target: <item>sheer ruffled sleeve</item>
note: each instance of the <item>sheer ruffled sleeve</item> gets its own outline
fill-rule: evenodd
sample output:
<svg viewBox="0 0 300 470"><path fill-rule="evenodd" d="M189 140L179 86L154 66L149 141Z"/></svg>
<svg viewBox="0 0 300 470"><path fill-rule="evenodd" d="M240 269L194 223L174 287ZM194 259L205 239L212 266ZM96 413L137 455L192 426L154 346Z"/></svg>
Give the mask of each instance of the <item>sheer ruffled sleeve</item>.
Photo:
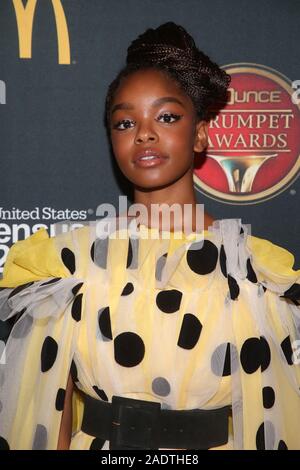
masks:
<svg viewBox="0 0 300 470"><path fill-rule="evenodd" d="M213 408L232 405L232 432L227 448L242 449L299 449L300 388L300 270L293 270L294 257L287 250L250 234L250 226L242 223L239 218L215 221L204 242L151 239L95 239L94 231L88 227L50 238L44 229L25 240L15 244L8 255L0 292L0 320L14 325L1 358L0 373L0 446L15 449L56 449L67 380L73 360L81 388L85 392L109 401L113 395L160 399L173 409ZM115 339L136 337L138 348L132 352L130 342L118 352ZM73 448L89 448L91 438L78 433L73 440ZM154 378L169 386L167 394L156 385Z"/></svg>
<svg viewBox="0 0 300 470"><path fill-rule="evenodd" d="M15 449L56 449L59 429L64 402L65 390L73 354L77 328L81 313L82 299L84 288L83 279L78 273L80 266L76 265L76 257L79 249L74 242L72 232L51 238L45 229L41 229L30 237L13 245L8 254L4 269L3 278L0 282L0 316L2 331L7 325L12 328L1 356L0 371L0 447Z"/></svg>
<svg viewBox="0 0 300 470"><path fill-rule="evenodd" d="M294 258L289 251L266 240L250 235L250 226L241 224L240 220L228 219L220 221L214 228L216 235L220 237L222 275L227 278L228 290L226 313L232 332L228 331L230 354L225 360L230 361L231 372L234 449L300 449L300 439L298 430L300 414L300 301L300 270L293 270Z"/></svg>
<svg viewBox="0 0 300 470"><path fill-rule="evenodd" d="M62 262L57 252L53 238L50 238L46 229L42 228L24 240L16 242L10 249L4 266L3 279L0 280L0 288L10 288L30 282L39 280L50 277L60 277L64 278L69 276L70 272Z"/></svg>
<svg viewBox="0 0 300 470"><path fill-rule="evenodd" d="M267 287L275 292L280 293L284 297L291 300L296 305L300 305L300 270L294 270L293 268L295 260L293 254L286 249L275 244L267 240L259 238L251 235L248 239L248 246L252 253L253 263L254 268L259 272L258 279L265 287Z"/></svg>

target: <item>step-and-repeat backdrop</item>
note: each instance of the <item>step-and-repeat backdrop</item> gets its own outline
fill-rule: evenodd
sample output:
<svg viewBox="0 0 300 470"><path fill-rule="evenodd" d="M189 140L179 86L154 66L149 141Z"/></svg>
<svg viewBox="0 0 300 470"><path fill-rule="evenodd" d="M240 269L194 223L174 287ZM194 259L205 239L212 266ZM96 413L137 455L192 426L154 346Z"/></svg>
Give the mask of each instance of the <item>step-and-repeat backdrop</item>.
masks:
<svg viewBox="0 0 300 470"><path fill-rule="evenodd" d="M300 2L295 0L160 0L0 0L0 246L0 276L10 244L28 236L44 225L52 235L55 223L68 219L76 226L95 218L96 207L105 202L119 206L119 196L128 193L126 183L116 168L103 123L104 101L108 86L124 63L128 44L147 28L169 21L181 24L192 34L198 46L232 75L229 104L209 126L209 146L203 165L195 164L194 179L198 200L214 218L241 218L244 223L251 224L252 234L272 241L292 251L295 256L295 268L300 268L300 199L299 161L300 147L300 30L299 26Z"/></svg>

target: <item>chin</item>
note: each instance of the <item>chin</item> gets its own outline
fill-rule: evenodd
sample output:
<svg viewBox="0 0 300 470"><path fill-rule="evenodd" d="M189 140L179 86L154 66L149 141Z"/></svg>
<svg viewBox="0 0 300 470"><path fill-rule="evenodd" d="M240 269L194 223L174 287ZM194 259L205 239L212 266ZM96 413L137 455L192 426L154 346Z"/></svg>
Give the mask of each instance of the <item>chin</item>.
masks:
<svg viewBox="0 0 300 470"><path fill-rule="evenodd" d="M148 191L157 190L165 188L172 185L175 181L171 180L164 181L166 180L158 181L139 181L141 180L132 182L134 185L136 189Z"/></svg>

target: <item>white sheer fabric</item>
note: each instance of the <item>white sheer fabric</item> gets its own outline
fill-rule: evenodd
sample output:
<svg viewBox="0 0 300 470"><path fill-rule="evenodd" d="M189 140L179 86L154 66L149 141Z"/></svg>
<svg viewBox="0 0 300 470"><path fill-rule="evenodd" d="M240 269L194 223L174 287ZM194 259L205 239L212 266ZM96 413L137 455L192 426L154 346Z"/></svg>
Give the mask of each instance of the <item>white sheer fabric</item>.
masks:
<svg viewBox="0 0 300 470"><path fill-rule="evenodd" d="M154 231L143 226L138 238L130 237L130 229L123 229L124 238L99 237L95 223L39 242L39 251L44 245L45 259L37 259L35 245L14 260L34 274L33 280L20 287L6 288L0 291L0 318L2 322L18 317L10 334L0 365L0 443L12 449L56 449L66 384L70 368L77 387L95 398L110 401L113 395L160 402L163 408L180 409L232 407L232 424L227 448L242 449L300 449L298 426L300 415L300 372L293 349L294 341L300 340L299 273L286 264L292 260L287 251L268 242L251 236L249 225L243 224L240 219L217 220L203 236L151 240ZM108 448L110 444L85 434L79 429L74 429L71 449ZM51 265L52 259L46 259L50 242L67 273L63 278L50 274L45 267ZM43 266L41 280L36 280L39 263ZM5 287L5 276L0 285Z"/></svg>

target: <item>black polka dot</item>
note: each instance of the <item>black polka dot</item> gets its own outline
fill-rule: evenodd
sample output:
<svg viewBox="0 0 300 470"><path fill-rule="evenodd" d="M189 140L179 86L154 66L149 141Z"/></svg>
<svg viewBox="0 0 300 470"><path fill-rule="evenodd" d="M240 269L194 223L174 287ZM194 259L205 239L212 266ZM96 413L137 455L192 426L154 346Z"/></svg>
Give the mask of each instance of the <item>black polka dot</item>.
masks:
<svg viewBox="0 0 300 470"><path fill-rule="evenodd" d="M269 367L271 359L271 351L269 345L267 341L264 337L260 337L261 351L261 369L263 373L268 367Z"/></svg>
<svg viewBox="0 0 300 470"><path fill-rule="evenodd" d="M15 316L12 317L5 321L1 321L0 319L0 340L6 343L16 320Z"/></svg>
<svg viewBox="0 0 300 470"><path fill-rule="evenodd" d="M261 359L260 354L261 350L260 345L260 338L248 338L244 343L241 349L240 357L242 366L245 372L249 374L253 373L260 367L261 363Z"/></svg>
<svg viewBox="0 0 300 470"><path fill-rule="evenodd" d="M65 393L65 389L60 388L57 393L56 398L55 407L57 411L62 411L64 408Z"/></svg>
<svg viewBox="0 0 300 470"><path fill-rule="evenodd" d="M128 247L127 259L126 268L129 269L136 269L138 265L138 248L139 240L135 238L129 238Z"/></svg>
<svg viewBox="0 0 300 470"><path fill-rule="evenodd" d="M237 367L237 360L238 354L236 348L233 344L229 343L223 343L218 346L213 353L211 359L211 368L213 372L216 376L228 376L232 373L234 373ZM234 359L234 363L231 365L231 354Z"/></svg>
<svg viewBox="0 0 300 470"><path fill-rule="evenodd" d="M132 332L124 332L116 337L114 343L114 347L115 361L122 366L127 367L133 367L141 363L144 357L145 353L145 347L142 338L136 334Z"/></svg>
<svg viewBox="0 0 300 470"><path fill-rule="evenodd" d="M103 447L106 441L105 439L98 438L94 438L90 445L89 451L90 450L101 450Z"/></svg>
<svg viewBox="0 0 300 470"><path fill-rule="evenodd" d="M72 288L72 292L75 297L76 295L81 288L83 284L83 282L82 282L80 283L79 283L75 286Z"/></svg>
<svg viewBox="0 0 300 470"><path fill-rule="evenodd" d="M12 337L17 339L26 337L31 330L32 329L33 321L34 321L32 316L28 314L27 314L17 322L12 330L11 335ZM26 308L22 309L26 311Z"/></svg>
<svg viewBox="0 0 300 470"><path fill-rule="evenodd" d="M184 315L184 316L179 336L178 342L178 346L184 349L191 349L195 347L199 339L201 333L202 327L201 323L195 315L188 313Z"/></svg>
<svg viewBox="0 0 300 470"><path fill-rule="evenodd" d="M152 389L155 394L161 396L165 397L169 395L171 391L171 387L170 384L167 379L166 379L162 377L156 377L152 382Z"/></svg>
<svg viewBox="0 0 300 470"><path fill-rule="evenodd" d="M217 263L218 257L218 250L216 246L212 242L208 240L204 240L203 242L196 242L192 244L190 248L187 252L187 263L191 270L197 274L204 275L211 273L215 268ZM196 248L199 246L199 249Z"/></svg>
<svg viewBox="0 0 300 470"><path fill-rule="evenodd" d="M257 450L265 450L265 444L264 427L264 423L262 423L259 428L256 434L256 446Z"/></svg>
<svg viewBox="0 0 300 470"><path fill-rule="evenodd" d="M283 295L279 297L284 297L290 299L296 305L300 305L300 284L296 283L294 283L289 289L285 291Z"/></svg>
<svg viewBox="0 0 300 470"><path fill-rule="evenodd" d="M61 277L58 277L54 278L48 281L41 284L40 287L47 285L49 285L57 282L62 279Z"/></svg>
<svg viewBox="0 0 300 470"><path fill-rule="evenodd" d="M167 290L159 292L156 297L156 302L157 306L162 312L167 313L173 313L179 310L181 302L182 296L182 292L181 292L177 290L173 289L171 290Z"/></svg>
<svg viewBox="0 0 300 470"><path fill-rule="evenodd" d="M247 339L244 343L241 349L240 357L242 366L244 371L249 374L254 373L260 366L262 371L263 371L269 366L270 362L271 355L269 346L266 340L262 337L258 338L253 337Z"/></svg>
<svg viewBox="0 0 300 470"><path fill-rule="evenodd" d="M228 342L227 346L225 358L223 371L222 376L229 376L231 373L231 368L230 351L230 345Z"/></svg>
<svg viewBox="0 0 300 470"><path fill-rule="evenodd" d="M78 373L75 361L73 359L71 363L70 372L71 376L74 383L77 382L78 382Z"/></svg>
<svg viewBox="0 0 300 470"><path fill-rule="evenodd" d="M288 448L286 444L283 440L280 440L278 446L278 450L288 450Z"/></svg>
<svg viewBox="0 0 300 470"><path fill-rule="evenodd" d="M38 424L36 428L35 434L33 442L32 450L45 450L47 446L47 441L48 439L47 434L47 430L44 425Z"/></svg>
<svg viewBox="0 0 300 470"><path fill-rule="evenodd" d="M112 340L111 320L110 319L110 311L109 307L106 307L98 311L98 323L100 331L103 337Z"/></svg>
<svg viewBox="0 0 300 470"><path fill-rule="evenodd" d="M105 390L100 389L96 386L94 386L92 387L97 394L100 398L101 400L106 401L108 402L108 398L105 392L103 391Z"/></svg>
<svg viewBox="0 0 300 470"><path fill-rule="evenodd" d="M263 406L267 409L272 408L275 402L275 393L273 388L269 386L265 386L262 391L263 399Z"/></svg>
<svg viewBox="0 0 300 470"><path fill-rule="evenodd" d="M13 291L9 294L8 299L9 299L23 290L34 284L34 282L28 282L30 283L26 283L19 286L12 290Z"/></svg>
<svg viewBox="0 0 300 470"><path fill-rule="evenodd" d="M8 444L7 440L0 436L0 450L10 450L9 444Z"/></svg>
<svg viewBox="0 0 300 470"><path fill-rule="evenodd" d="M73 252L68 248L67 249L66 247L61 250L61 258L64 264L71 274L75 274L74 273L76 269L75 256Z"/></svg>
<svg viewBox="0 0 300 470"><path fill-rule="evenodd" d="M228 274L228 285L231 299L234 300L235 300L238 298L240 290L237 282L232 276Z"/></svg>
<svg viewBox="0 0 300 470"><path fill-rule="evenodd" d="M264 450L266 449L265 440L265 432L267 433L268 437L269 447L274 448L275 438L275 432L273 424L269 421L266 421L260 425L256 434L256 444L257 450Z"/></svg>
<svg viewBox="0 0 300 470"><path fill-rule="evenodd" d="M21 309L23 310L21 310L14 315L15 322L20 321L21 317L23 317L23 314L25 318L28 315L24 315L25 311L26 313L27 308L25 307L23 308Z"/></svg>
<svg viewBox="0 0 300 470"><path fill-rule="evenodd" d="M92 244L90 252L92 261L99 267L105 270L107 266L108 246L109 241L108 237L104 237L106 238L97 238L93 244Z"/></svg>
<svg viewBox="0 0 300 470"><path fill-rule="evenodd" d="M127 259L126 268L128 268L131 264L133 255L132 252L132 246L131 241L129 238L128 248Z"/></svg>
<svg viewBox="0 0 300 470"><path fill-rule="evenodd" d="M222 244L220 248L220 263L221 271L225 278L226 276L227 278L227 272L226 255L225 250L223 244Z"/></svg>
<svg viewBox="0 0 300 470"><path fill-rule="evenodd" d="M82 306L82 298L83 294L78 294L75 298L72 305L71 312L72 318L77 322L81 320Z"/></svg>
<svg viewBox="0 0 300 470"><path fill-rule="evenodd" d="M95 242L93 242L90 250L90 253L92 261L94 262Z"/></svg>
<svg viewBox="0 0 300 470"><path fill-rule="evenodd" d="M293 352L291 344L290 336L287 336L281 343L281 347L287 362L289 365L293 365Z"/></svg>
<svg viewBox="0 0 300 470"><path fill-rule="evenodd" d="M122 293L121 294L122 296L126 296L130 294L134 291L134 287L132 283L130 282L128 282L123 289Z"/></svg>
<svg viewBox="0 0 300 470"><path fill-rule="evenodd" d="M43 344L41 354L41 370L42 372L46 372L50 369L51 369L56 359L57 354L58 350L58 345L56 341L51 337L47 336Z"/></svg>
<svg viewBox="0 0 300 470"><path fill-rule="evenodd" d="M241 226L240 233L240 234L244 234L244 231L242 227Z"/></svg>
<svg viewBox="0 0 300 470"><path fill-rule="evenodd" d="M255 271L254 271L249 258L248 257L246 265L247 267L247 279L253 283L257 283L257 277Z"/></svg>

